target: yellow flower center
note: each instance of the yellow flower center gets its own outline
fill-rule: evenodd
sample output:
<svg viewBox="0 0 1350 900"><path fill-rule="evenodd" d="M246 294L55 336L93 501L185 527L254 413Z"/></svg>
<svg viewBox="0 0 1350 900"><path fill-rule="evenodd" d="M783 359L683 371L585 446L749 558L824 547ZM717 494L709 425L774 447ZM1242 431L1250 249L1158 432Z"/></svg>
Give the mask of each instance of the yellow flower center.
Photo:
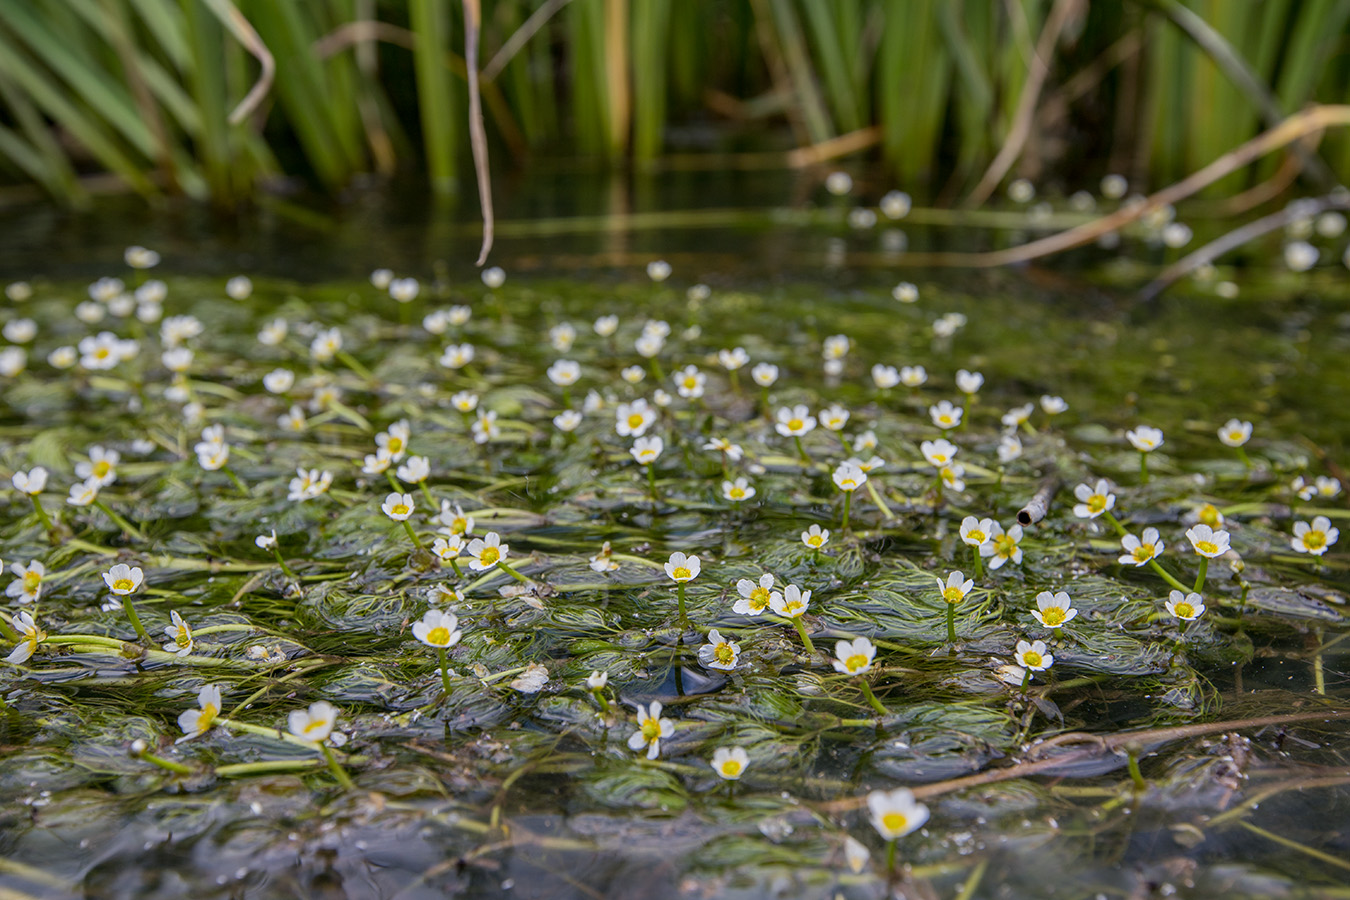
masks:
<svg viewBox="0 0 1350 900"><path fill-rule="evenodd" d="M1138 561L1142 563L1152 559L1155 554L1155 544L1142 544L1133 551L1133 557Z"/></svg>
<svg viewBox="0 0 1350 900"><path fill-rule="evenodd" d="M728 759L722 763L722 775L729 777L733 777L737 776L741 773L742 769L741 763L734 759Z"/></svg>
<svg viewBox="0 0 1350 900"><path fill-rule="evenodd" d="M888 812L881 817L881 821L886 830L892 832L900 832L906 829L908 822L907 817L901 813L897 812Z"/></svg>
<svg viewBox="0 0 1350 900"><path fill-rule="evenodd" d="M500 559L500 552L496 547L488 546L484 546L480 553L480 562L486 566L494 564Z"/></svg>
<svg viewBox="0 0 1350 900"><path fill-rule="evenodd" d="M214 703L207 703L198 714L197 725L197 731L205 731L209 729L218 715L219 711Z"/></svg>
<svg viewBox="0 0 1350 900"><path fill-rule="evenodd" d="M456 517L451 523L449 527L452 533L457 534L461 534L465 533L467 526L466 518L460 517Z"/></svg>
<svg viewBox="0 0 1350 900"><path fill-rule="evenodd" d="M1024 653L1023 658L1024 664L1032 668L1039 666L1042 662L1042 655L1033 650L1029 650Z"/></svg>
<svg viewBox="0 0 1350 900"><path fill-rule="evenodd" d="M411 511L410 507L408 505L401 503L397 503L392 506L392 511L394 515L409 515Z"/></svg>
<svg viewBox="0 0 1350 900"><path fill-rule="evenodd" d="M25 573L22 580L25 593L32 594L37 591L41 583L41 575L34 571L30 571Z"/></svg>
<svg viewBox="0 0 1350 900"><path fill-rule="evenodd" d="M107 358L111 355L111 351L106 348L100 347L95 350L94 353L95 358L102 360Z"/></svg>
<svg viewBox="0 0 1350 900"><path fill-rule="evenodd" d="M725 665L733 663L735 659L735 652L729 643L721 643L716 646L713 653L714 658L720 663Z"/></svg>
<svg viewBox="0 0 1350 900"><path fill-rule="evenodd" d="M427 642L433 645L442 646L448 644L450 635L449 630L443 626L439 626L430 630L427 635Z"/></svg>
<svg viewBox="0 0 1350 900"><path fill-rule="evenodd" d="M986 534L982 531L977 529L972 529L967 536L967 541L972 541L978 544L982 544L986 542L987 538Z"/></svg>
<svg viewBox="0 0 1350 900"><path fill-rule="evenodd" d="M178 647L189 647L192 643L192 639L190 631L186 625L182 625L177 629L177 633L174 639Z"/></svg>
<svg viewBox="0 0 1350 900"><path fill-rule="evenodd" d="M1059 607L1049 607L1042 612L1042 616L1044 623L1048 626L1056 626L1062 623L1065 618L1065 613L1063 609Z"/></svg>
<svg viewBox="0 0 1350 900"><path fill-rule="evenodd" d="M315 719L307 723L304 727L303 731L307 735L313 732L321 730L329 726L325 720L319 719Z"/></svg>
<svg viewBox="0 0 1350 900"><path fill-rule="evenodd" d="M641 733L645 740L649 743L659 738L661 729L660 728L659 720L650 717L643 720L640 727Z"/></svg>
<svg viewBox="0 0 1350 900"><path fill-rule="evenodd" d="M687 389L693 389L697 387L698 382L696 378L692 377L686 377L683 381L683 386Z"/></svg>
<svg viewBox="0 0 1350 900"><path fill-rule="evenodd" d="M1320 531L1309 531L1303 535L1302 542L1305 548L1309 550L1315 550L1320 549L1326 545L1326 536L1324 532Z"/></svg>
<svg viewBox="0 0 1350 900"><path fill-rule="evenodd" d="M643 423L644 420L642 415L634 413L629 416L627 420L627 423L629 427L634 429L640 427Z"/></svg>
<svg viewBox="0 0 1350 900"><path fill-rule="evenodd" d="M133 581L128 578L115 579L111 588L115 591L120 591L129 592L133 589L134 585Z"/></svg>
<svg viewBox="0 0 1350 900"><path fill-rule="evenodd" d="M391 435L388 439L386 446L391 455L397 454L402 451L404 444L403 440L396 436Z"/></svg>
<svg viewBox="0 0 1350 900"><path fill-rule="evenodd" d="M824 540L822 536L818 535L812 535L807 538L807 543L812 547L817 549L823 546Z"/></svg>
<svg viewBox="0 0 1350 900"><path fill-rule="evenodd" d="M1197 541L1195 544L1196 550L1205 555L1215 554L1218 552L1218 548L1216 544L1210 541Z"/></svg>
<svg viewBox="0 0 1350 900"><path fill-rule="evenodd" d="M112 465L105 460L101 460L92 464L92 471L95 476L101 478L105 477L111 470Z"/></svg>
<svg viewBox="0 0 1350 900"><path fill-rule="evenodd" d="M685 581L691 579L692 575L690 569L684 566L674 567L672 578L677 581Z"/></svg>
<svg viewBox="0 0 1350 900"><path fill-rule="evenodd" d="M757 587L751 591L748 599L748 604L752 610L757 612L761 611L769 604L770 598L770 591L763 587Z"/></svg>
<svg viewBox="0 0 1350 900"><path fill-rule="evenodd" d="M1002 535L994 539L996 551L998 555L1006 558L1010 558L1017 552L1017 543L1013 538L1007 535Z"/></svg>
<svg viewBox="0 0 1350 900"><path fill-rule="evenodd" d="M1183 601L1176 604L1174 608L1176 615L1181 618L1191 618L1194 614L1194 607L1188 602Z"/></svg>
<svg viewBox="0 0 1350 900"><path fill-rule="evenodd" d="M843 479L840 483L841 490L850 491L856 489L857 485L856 481L852 479Z"/></svg>
<svg viewBox="0 0 1350 900"><path fill-rule="evenodd" d="M793 418L788 421L787 425L790 430L794 431L802 429L804 425L804 421L799 418Z"/></svg>
<svg viewBox="0 0 1350 900"><path fill-rule="evenodd" d="M950 424L954 421L953 417L949 414L940 414L938 418L939 424Z"/></svg>
<svg viewBox="0 0 1350 900"><path fill-rule="evenodd" d="M864 668L868 665L869 661L865 655L856 653L849 656L844 662L845 667L851 672L856 672Z"/></svg>
<svg viewBox="0 0 1350 900"><path fill-rule="evenodd" d="M790 617L795 617L804 611L805 607L800 601L789 601L784 604L784 614Z"/></svg>
<svg viewBox="0 0 1350 900"><path fill-rule="evenodd" d="M1106 508L1107 501L1105 496L1100 494L1093 494L1086 502L1087 509L1093 513L1102 513Z"/></svg>
<svg viewBox="0 0 1350 900"><path fill-rule="evenodd" d="M1222 516L1212 504L1207 504L1199 511L1197 515L1200 522L1213 528L1222 524Z"/></svg>
<svg viewBox="0 0 1350 900"><path fill-rule="evenodd" d="M745 489L735 486L730 489L729 494L731 498L737 500L745 498Z"/></svg>
<svg viewBox="0 0 1350 900"><path fill-rule="evenodd" d="M958 603L964 598L964 594L960 586L950 586L943 589L942 594L944 600L950 604Z"/></svg>

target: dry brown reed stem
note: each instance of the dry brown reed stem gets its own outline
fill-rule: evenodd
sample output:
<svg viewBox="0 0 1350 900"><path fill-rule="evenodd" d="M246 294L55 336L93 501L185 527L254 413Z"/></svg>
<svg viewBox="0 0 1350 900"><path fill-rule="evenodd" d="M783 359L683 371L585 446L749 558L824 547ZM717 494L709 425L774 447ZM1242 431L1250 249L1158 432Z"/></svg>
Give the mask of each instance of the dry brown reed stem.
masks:
<svg viewBox="0 0 1350 900"><path fill-rule="evenodd" d="M230 125L238 125L257 109L271 89L275 76L275 61L270 51L247 19L230 0L205 0L206 5L225 25L246 50L257 59L261 67L259 78L243 99L227 118Z"/></svg>
<svg viewBox="0 0 1350 900"><path fill-rule="evenodd" d="M1140 292L1141 299L1151 300L1183 277L1227 252L1300 219L1307 218L1332 209L1350 209L1350 198L1340 195L1330 195L1322 198L1302 200L1291 203L1282 210L1245 224L1229 232L1171 264Z"/></svg>
<svg viewBox="0 0 1350 900"><path fill-rule="evenodd" d="M1035 494L1016 515L1016 519L1019 524L1025 527L1033 525L1043 519L1048 511L1051 500L1063 482L1057 474L1046 478L1041 482Z"/></svg>
<svg viewBox="0 0 1350 900"><path fill-rule="evenodd" d="M1210 164L1138 203L1127 205L1112 213L1076 227L1012 248L987 252L915 253L903 256L905 264L911 266L990 268L1027 262L1091 243L1140 219L1152 211L1176 203L1193 195L1213 183L1269 153L1307 136L1330 128L1350 125L1350 105L1317 105L1290 116L1281 123L1223 155Z"/></svg>
<svg viewBox="0 0 1350 900"><path fill-rule="evenodd" d="M1172 741L1226 732L1268 727L1320 720L1326 721L1350 718L1350 709L1325 709L1317 711L1124 732L1102 736L1083 733L1065 733L1034 745L1030 753L1068 743L1083 744L1081 749L1071 750L1053 757L1031 760L966 776L913 787L913 794L919 798L936 796L972 787L1049 772L1078 762L1084 762L1123 752L1128 748L1154 746ZM840 813L862 808L867 802L866 795L813 804L818 811L825 813Z"/></svg>
<svg viewBox="0 0 1350 900"><path fill-rule="evenodd" d="M554 14L567 4L571 0L550 0L536 9L522 25L514 31L484 68L481 74L482 81L486 83L493 81L536 32L543 27Z"/></svg>
<svg viewBox="0 0 1350 900"><path fill-rule="evenodd" d="M877 126L870 126L812 145L793 149L786 154L786 163L790 168L799 169L822 163L832 159L851 154L875 145L881 141L881 129Z"/></svg>
<svg viewBox="0 0 1350 900"><path fill-rule="evenodd" d="M478 49L481 20L480 0L463 0L465 24L465 58L469 100L469 129L483 221L482 243L476 265L481 266L485 263L493 246L495 218L492 199L488 153L482 111L478 72Z"/></svg>
<svg viewBox="0 0 1350 900"><path fill-rule="evenodd" d="M1035 118L1037 103L1049 72L1049 62L1064 27L1081 5L1081 0L1056 0L1043 29L1029 65L1029 74L1021 95L1011 131L981 179L964 202L967 207L977 207L987 200L1021 153L1030 134Z"/></svg>

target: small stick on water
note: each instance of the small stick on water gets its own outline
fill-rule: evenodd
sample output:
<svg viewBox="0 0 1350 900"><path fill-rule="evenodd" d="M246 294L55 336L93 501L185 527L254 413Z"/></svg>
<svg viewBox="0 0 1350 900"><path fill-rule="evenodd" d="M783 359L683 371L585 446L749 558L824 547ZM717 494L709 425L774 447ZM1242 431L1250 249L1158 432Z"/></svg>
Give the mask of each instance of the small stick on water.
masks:
<svg viewBox="0 0 1350 900"><path fill-rule="evenodd" d="M1034 525L1043 519L1048 513L1050 502L1062 483L1059 475L1052 475L1043 479L1034 495L1016 515L1017 522L1024 527Z"/></svg>

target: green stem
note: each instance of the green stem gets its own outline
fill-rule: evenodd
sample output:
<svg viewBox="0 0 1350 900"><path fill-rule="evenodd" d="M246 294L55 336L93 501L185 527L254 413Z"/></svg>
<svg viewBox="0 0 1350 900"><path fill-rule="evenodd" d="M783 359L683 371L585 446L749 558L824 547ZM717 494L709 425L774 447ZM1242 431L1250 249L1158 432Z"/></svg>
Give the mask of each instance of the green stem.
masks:
<svg viewBox="0 0 1350 900"><path fill-rule="evenodd" d="M350 777L339 763L329 747L326 743L320 743L319 747L325 758L331 772L345 790L355 790L355 785Z"/></svg>
<svg viewBox="0 0 1350 900"><path fill-rule="evenodd" d="M387 467L384 472L385 476L393 491L400 494L405 493L402 485L397 479L394 473Z"/></svg>
<svg viewBox="0 0 1350 900"><path fill-rule="evenodd" d="M529 585L530 581L524 576L517 572L514 568L500 559L497 564L502 569L515 580L522 584Z"/></svg>
<svg viewBox="0 0 1350 900"><path fill-rule="evenodd" d="M1113 514L1109 509L1102 512L1102 517L1110 524L1120 537L1124 537L1129 533Z"/></svg>
<svg viewBox="0 0 1350 900"><path fill-rule="evenodd" d="M418 483L418 487L426 500L429 506L433 511L438 508L438 504L430 491L425 479Z"/></svg>
<svg viewBox="0 0 1350 900"><path fill-rule="evenodd" d="M869 703L879 716L884 717L888 714L887 710L875 695L868 681L864 678L860 678L859 682L865 696Z"/></svg>
<svg viewBox="0 0 1350 900"><path fill-rule="evenodd" d="M685 594L685 581L677 582L677 594L678 612L680 624L684 627L688 627L689 621L687 616Z"/></svg>
<svg viewBox="0 0 1350 900"><path fill-rule="evenodd" d="M1132 749L1127 750L1127 767L1133 783L1135 791L1141 793L1146 790L1146 783L1139 766L1137 750Z"/></svg>
<svg viewBox="0 0 1350 900"><path fill-rule="evenodd" d="M404 519L401 523L404 527L410 539L418 550L422 550L423 546L420 540L408 519Z"/></svg>
<svg viewBox="0 0 1350 900"><path fill-rule="evenodd" d="M844 499L842 517L841 532L848 533L849 524L850 508L852 492L847 490L844 494Z"/></svg>
<svg viewBox="0 0 1350 900"><path fill-rule="evenodd" d="M147 645L154 646L154 642L146 631L137 613L130 595L123 595L121 598L123 608L133 628L141 641Z"/></svg>
<svg viewBox="0 0 1350 900"><path fill-rule="evenodd" d="M250 493L246 487L234 472L228 467L224 467L220 470L224 472L232 482L241 497L249 497Z"/></svg>
<svg viewBox="0 0 1350 900"><path fill-rule="evenodd" d="M272 548L277 562L285 575L290 578L294 579L296 577L294 572L290 568L281 555L278 545L274 544Z"/></svg>
<svg viewBox="0 0 1350 900"><path fill-rule="evenodd" d="M448 663L446 651L444 647L436 647L437 650L444 689L447 698L451 695L452 691L451 683L448 671Z"/></svg>
<svg viewBox="0 0 1350 900"><path fill-rule="evenodd" d="M956 603L947 602L947 614L946 618L948 638L949 643L956 644L957 638L955 628L955 615Z"/></svg>
<svg viewBox="0 0 1350 900"><path fill-rule="evenodd" d="M884 501L875 487L875 482L869 478L867 486L870 495L874 503L881 511L886 519L889 520L896 518L890 507Z"/></svg>
<svg viewBox="0 0 1350 900"><path fill-rule="evenodd" d="M462 579L464 576L462 571L458 565L456 559L452 559L448 561L456 575L456 577Z"/></svg>
<svg viewBox="0 0 1350 900"><path fill-rule="evenodd" d="M970 418L970 413L973 402L973 396L969 394L965 394L966 401L962 408L962 416L956 430L964 433L967 429L967 425Z"/></svg>
<svg viewBox="0 0 1350 900"><path fill-rule="evenodd" d="M1245 613L1245 608L1251 584L1245 580L1240 580L1241 590L1239 603L1238 618L1240 623Z"/></svg>
<svg viewBox="0 0 1350 900"><path fill-rule="evenodd" d="M978 579L982 579L984 574L984 570L979 546L972 546L973 556L974 560L975 576Z"/></svg>
<svg viewBox="0 0 1350 900"><path fill-rule="evenodd" d="M1200 560L1199 568L1194 588L1194 592L1198 594L1202 592L1204 585L1206 579L1209 561L1209 557L1202 556Z"/></svg>
<svg viewBox="0 0 1350 900"><path fill-rule="evenodd" d="M1243 447L1234 448L1239 458L1246 468L1250 469L1255 466Z"/></svg>
<svg viewBox="0 0 1350 900"><path fill-rule="evenodd" d="M1150 559L1147 564L1151 568L1172 587L1185 593L1190 590L1178 580L1163 569L1155 559Z"/></svg>
<svg viewBox="0 0 1350 900"><path fill-rule="evenodd" d="M594 697L600 707L603 714L608 716L610 709L607 699L605 698L601 689L591 691Z"/></svg>
<svg viewBox="0 0 1350 900"><path fill-rule="evenodd" d="M800 435L793 435L796 448L801 458L804 463L810 464L811 460L804 448Z"/></svg>
<svg viewBox="0 0 1350 900"><path fill-rule="evenodd" d="M654 506L659 503L659 498L653 465L649 464L645 466L647 478L649 485L650 493L652 500Z"/></svg>
<svg viewBox="0 0 1350 900"><path fill-rule="evenodd" d="M30 496L36 512L47 531L51 534L55 530L53 524L43 506L38 495L34 494Z"/></svg>
<svg viewBox="0 0 1350 900"><path fill-rule="evenodd" d="M887 849L886 865L888 876L894 873L896 869L897 839L888 840Z"/></svg>
<svg viewBox="0 0 1350 900"><path fill-rule="evenodd" d="M374 377L370 370L353 357L349 352L342 350L337 352L336 357L360 377L369 382L374 382Z"/></svg>
<svg viewBox="0 0 1350 900"><path fill-rule="evenodd" d="M1032 674L1030 667L1024 670L1024 674L1021 686L1021 693L1024 698L1028 690Z"/></svg>
<svg viewBox="0 0 1350 900"><path fill-rule="evenodd" d="M193 773L192 768L182 763L166 759L150 752L147 750L136 754L136 758L172 772L183 775L189 775Z"/></svg>
<svg viewBox="0 0 1350 900"><path fill-rule="evenodd" d="M95 498L92 503L105 514L117 527L130 536L137 540L146 541L144 534L130 524L127 520L107 506L102 500Z"/></svg>
<svg viewBox="0 0 1350 900"><path fill-rule="evenodd" d="M1148 480L1147 453L1140 451L1140 472L1141 484L1147 484Z"/></svg>
<svg viewBox="0 0 1350 900"><path fill-rule="evenodd" d="M20 642L21 638L5 618L0 617L0 636L5 640L16 644Z"/></svg>
<svg viewBox="0 0 1350 900"><path fill-rule="evenodd" d="M792 621L798 633L808 654L814 656L816 651L812 642L807 632L801 616L793 616Z"/></svg>

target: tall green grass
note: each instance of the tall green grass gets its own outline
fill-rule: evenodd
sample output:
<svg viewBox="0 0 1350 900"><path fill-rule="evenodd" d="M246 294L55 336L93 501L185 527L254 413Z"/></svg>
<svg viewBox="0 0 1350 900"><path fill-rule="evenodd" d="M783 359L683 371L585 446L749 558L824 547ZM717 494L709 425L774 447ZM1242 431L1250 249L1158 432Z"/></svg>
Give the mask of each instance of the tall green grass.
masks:
<svg viewBox="0 0 1350 900"><path fill-rule="evenodd" d="M109 173L140 194L180 193L229 206L247 200L260 185L280 174L298 175L336 191L361 172L422 169L438 195L461 191L469 163L461 4L442 0L5 0L0 18L0 187L29 184L73 206L86 200L85 174ZM585 157L601 165L650 164L674 148L684 160L690 133L722 135L708 149L786 150L847 135L915 193L954 199L972 188L1012 130L1032 54L1054 0L484 0L481 61L494 69L481 88L493 154L522 165L532 156ZM1061 173L1068 187L1096 180L1106 157L1131 162L1134 176L1160 184L1193 170L1260 131L1272 118L1315 101L1340 102L1350 91L1350 0L1183 0L1216 42L1207 48L1177 25L1177 0L1133 0L1105 12L1094 3L1058 43L1043 97L1084 70L1131 29L1144 33L1140 59L1114 66L1028 142L1011 174ZM276 74L261 105L239 122L229 118L260 75L256 56L241 40L236 15L252 26L275 60ZM507 59L491 62L511 36L547 4L547 20ZM1332 134L1320 150L1335 172L1350 164L1350 138ZM1278 161L1227 180L1216 189L1229 194L1271 174ZM1132 69L1143 74L1136 92L1123 87ZM1260 90L1234 82L1236 70L1247 73ZM1104 113L1122 97L1133 98L1132 107Z"/></svg>

